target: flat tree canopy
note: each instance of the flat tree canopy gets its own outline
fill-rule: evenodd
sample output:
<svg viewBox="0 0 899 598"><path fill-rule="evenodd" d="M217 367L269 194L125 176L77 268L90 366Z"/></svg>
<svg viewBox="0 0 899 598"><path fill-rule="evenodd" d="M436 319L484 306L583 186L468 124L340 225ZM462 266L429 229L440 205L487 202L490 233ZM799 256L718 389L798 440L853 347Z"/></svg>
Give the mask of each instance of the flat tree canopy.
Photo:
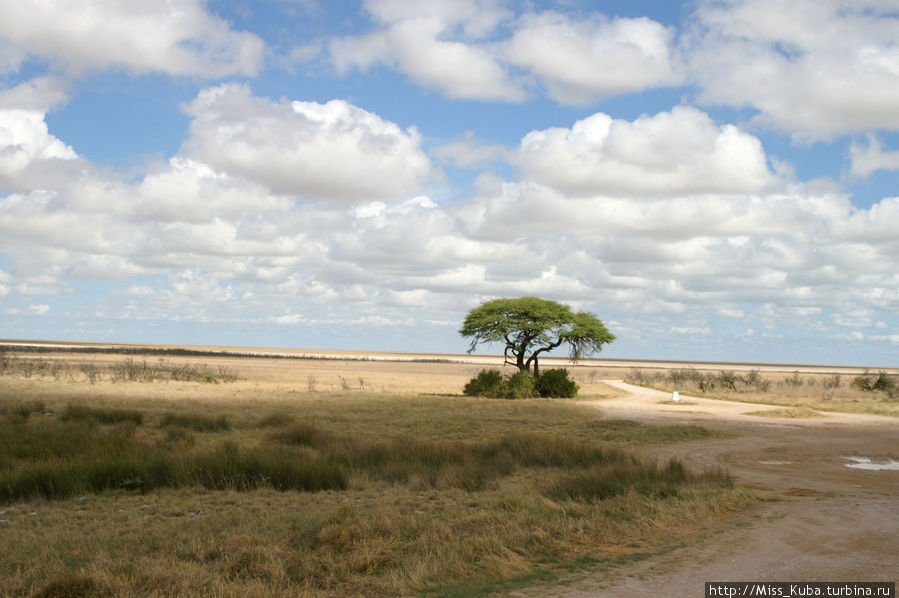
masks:
<svg viewBox="0 0 899 598"><path fill-rule="evenodd" d="M604 344L611 343L615 338L595 314L588 312L573 312L569 306L550 300L533 297L495 299L484 303L469 312L459 332L464 338L471 338L470 353L481 343L505 343L504 355L507 363L514 364L521 370L530 370L533 362L535 376L539 372L538 356L564 344L568 344L570 359L575 362L583 356L598 352Z"/></svg>

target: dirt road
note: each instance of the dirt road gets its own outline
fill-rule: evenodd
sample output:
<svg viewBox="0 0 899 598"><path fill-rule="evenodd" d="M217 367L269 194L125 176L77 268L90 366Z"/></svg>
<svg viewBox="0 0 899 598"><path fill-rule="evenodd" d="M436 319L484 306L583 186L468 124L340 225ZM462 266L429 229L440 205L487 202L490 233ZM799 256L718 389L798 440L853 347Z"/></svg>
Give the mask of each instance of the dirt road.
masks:
<svg viewBox="0 0 899 598"><path fill-rule="evenodd" d="M729 525L698 543L638 563L584 574L560 584L536 586L515 592L514 596L594 597L642 597L703 596L705 581L899 581L899 470L872 468L895 466L899 458L899 419L865 415L831 414L819 418L787 419L744 415L774 407L681 396L680 404L661 404L671 400L671 395L614 381L607 382L629 393L619 398L583 403L601 409L606 416L656 423L693 423L738 434L738 438L653 448L644 452L662 460L674 455L694 467L726 466L742 484L772 489L787 495L786 500L761 504L735 518ZM847 465L859 465L873 469L852 468Z"/></svg>

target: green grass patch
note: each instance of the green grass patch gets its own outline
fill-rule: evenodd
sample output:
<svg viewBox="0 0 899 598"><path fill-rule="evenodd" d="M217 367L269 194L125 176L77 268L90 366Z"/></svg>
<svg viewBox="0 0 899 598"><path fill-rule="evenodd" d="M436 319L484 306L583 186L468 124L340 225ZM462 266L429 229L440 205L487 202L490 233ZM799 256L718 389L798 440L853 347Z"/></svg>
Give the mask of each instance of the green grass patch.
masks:
<svg viewBox="0 0 899 598"><path fill-rule="evenodd" d="M606 463L565 478L546 489L547 496L559 500L571 500L583 502L592 502L605 500L633 492L638 495L659 498L677 496L681 487L689 485L708 485L727 488L733 487L733 480L731 476L719 470L713 470L700 474L689 472L679 460L672 459L663 467L629 458Z"/></svg>
<svg viewBox="0 0 899 598"><path fill-rule="evenodd" d="M228 489L242 491L265 487L281 490L315 491L347 488L348 474L341 464L300 450L281 446L266 446L244 449L227 442L206 451L187 450L193 443L181 442L149 443L135 437L133 422L100 428L92 418L17 422L13 420L0 421L0 501L9 503L16 500L63 499L83 494L118 489L149 491L160 488L200 487L218 490Z"/></svg>
<svg viewBox="0 0 899 598"><path fill-rule="evenodd" d="M103 408L97 408L80 405L69 405L65 412L61 416L63 421L74 420L85 420L107 425L128 422L138 426L143 423L143 414L135 410Z"/></svg>
<svg viewBox="0 0 899 598"><path fill-rule="evenodd" d="M170 427L177 427L189 429L198 432L213 432L226 431L231 429L231 424L229 420L226 416L209 416L198 414L183 414L168 412L163 415L159 425L161 428Z"/></svg>
<svg viewBox="0 0 899 598"><path fill-rule="evenodd" d="M596 439L605 442L622 445L645 444L658 444L676 442L702 441L729 438L733 434L711 430L693 424L654 425L628 420L595 420L587 424L590 432Z"/></svg>

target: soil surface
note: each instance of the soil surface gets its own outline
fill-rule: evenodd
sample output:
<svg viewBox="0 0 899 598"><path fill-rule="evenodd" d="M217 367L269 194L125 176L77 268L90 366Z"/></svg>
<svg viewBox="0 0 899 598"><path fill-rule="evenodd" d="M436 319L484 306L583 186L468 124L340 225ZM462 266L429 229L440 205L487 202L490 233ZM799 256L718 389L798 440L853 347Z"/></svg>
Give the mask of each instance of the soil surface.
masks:
<svg viewBox="0 0 899 598"><path fill-rule="evenodd" d="M613 399L582 403L601 409L607 417L655 423L699 424L707 428L737 433L736 439L655 447L642 452L660 460L675 456L694 468L725 466L742 485L774 490L784 499L756 505L696 544L676 549L634 564L593 571L550 585L540 585L513 592L512 596L595 597L642 597L703 596L705 581L771 581L794 582L823 581L899 581L899 469L850 469L851 457L871 459L868 466L899 462L899 419L880 416L832 413L810 418L773 418L745 414L777 407L680 396L681 405L671 402L672 395L611 380L606 382L629 393Z"/></svg>

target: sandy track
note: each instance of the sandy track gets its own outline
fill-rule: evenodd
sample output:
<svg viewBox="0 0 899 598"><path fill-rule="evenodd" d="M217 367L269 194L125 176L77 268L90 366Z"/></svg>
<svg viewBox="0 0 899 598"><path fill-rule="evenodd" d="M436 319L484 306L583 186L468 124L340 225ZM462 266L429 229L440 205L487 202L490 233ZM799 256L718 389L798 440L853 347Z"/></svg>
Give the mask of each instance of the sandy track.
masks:
<svg viewBox="0 0 899 598"><path fill-rule="evenodd" d="M643 453L662 459L675 456L695 467L726 466L742 484L774 489L792 497L787 500L757 505L697 544L657 556L637 564L589 573L553 586L542 585L516 592L514 596L551 596L571 598L592 596L633 597L703 596L705 581L897 581L899 574L899 471L849 469L847 457L866 457L877 463L899 459L899 419L879 416L830 414L820 418L790 419L749 416L745 413L774 407L682 396L683 405L660 405L671 395L615 381L606 382L629 392L625 397L582 403L602 409L607 417L658 423L697 423L706 427L740 434L734 439L650 448Z"/></svg>

